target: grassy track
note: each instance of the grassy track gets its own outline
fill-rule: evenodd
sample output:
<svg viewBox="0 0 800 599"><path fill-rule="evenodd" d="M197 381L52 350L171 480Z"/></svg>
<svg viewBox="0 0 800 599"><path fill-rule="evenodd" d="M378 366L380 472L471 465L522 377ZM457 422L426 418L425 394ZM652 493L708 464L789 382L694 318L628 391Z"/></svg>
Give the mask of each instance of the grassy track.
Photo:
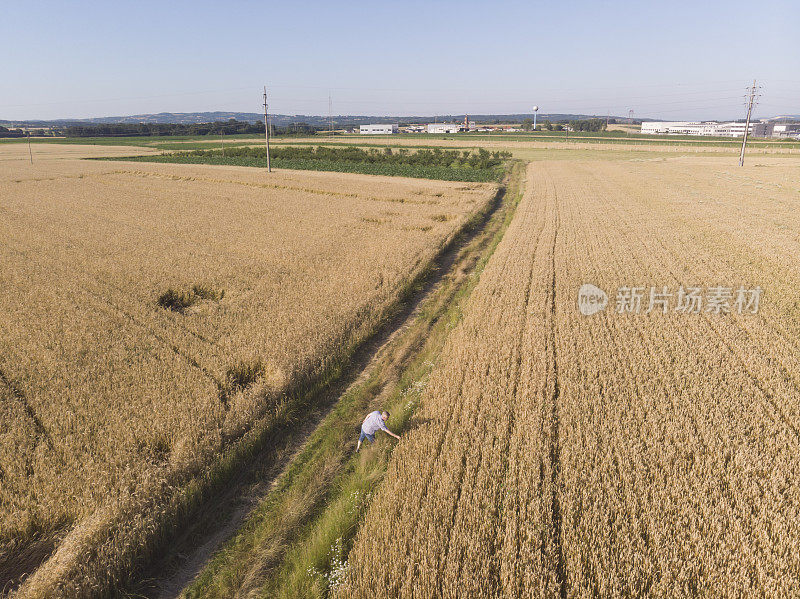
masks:
<svg viewBox="0 0 800 599"><path fill-rule="evenodd" d="M517 163L513 170L503 202L484 227L460 252L446 277L420 308L412 323L389 347L363 380L350 388L310 438L306 446L283 476L278 485L252 514L245 525L210 562L200 575L184 592L185 597L227 597L239 592L272 597L319 597L325 595L331 583L335 583L342 559L349 549L372 493L382 479L394 444L387 436L357 455L353 453L358 426L365 412L379 406L391 411L390 428L402 433L415 426L414 414L420 394L450 331L459 320L463 303L477 283L481 271L508 226L521 193L522 166Z"/></svg>

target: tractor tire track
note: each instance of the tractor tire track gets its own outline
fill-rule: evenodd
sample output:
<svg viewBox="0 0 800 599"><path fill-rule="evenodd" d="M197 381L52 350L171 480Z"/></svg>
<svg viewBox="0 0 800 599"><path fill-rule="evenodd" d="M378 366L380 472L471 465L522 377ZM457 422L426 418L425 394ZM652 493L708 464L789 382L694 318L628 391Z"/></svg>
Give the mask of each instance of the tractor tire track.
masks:
<svg viewBox="0 0 800 599"><path fill-rule="evenodd" d="M560 461L559 414L559 398L560 394L556 323L556 300L557 278L556 251L558 240L559 224L558 192L553 184L554 224L553 240L550 250L550 259L551 275L548 296L549 319L548 326L549 363L548 374L552 382L552 390L550 400L552 405L550 442L551 487L552 499L551 507L552 529L552 539L555 556L555 572L561 599L567 598L567 578L562 537L562 518L560 498L561 492Z"/></svg>

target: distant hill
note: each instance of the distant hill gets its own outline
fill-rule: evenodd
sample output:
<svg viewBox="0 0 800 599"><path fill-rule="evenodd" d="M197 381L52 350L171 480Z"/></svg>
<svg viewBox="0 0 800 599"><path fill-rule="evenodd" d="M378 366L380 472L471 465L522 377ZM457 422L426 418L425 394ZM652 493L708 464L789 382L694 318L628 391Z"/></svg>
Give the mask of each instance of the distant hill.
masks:
<svg viewBox="0 0 800 599"><path fill-rule="evenodd" d="M263 115L258 113L216 111L212 112L164 113L72 119L9 121L0 120L0 125L6 126L61 127L72 125L101 124L129 124L144 123L167 124L196 124L233 119L246 122L263 121ZM447 115L391 116L337 115L331 116L334 126L367 124L372 123L389 122L401 124L456 121L460 122L464 120L465 114ZM306 123L313 126L326 126L329 122L328 116L312 115L293 115L271 114L270 119L275 126L285 126L294 123ZM521 113L522 114L470 114L468 119L480 122L490 122L494 121L517 123L533 115ZM538 120L581 120L593 118L606 118L605 116L561 113L538 114ZM619 122L629 122L628 117L612 117ZM653 119L636 119L640 121Z"/></svg>
<svg viewBox="0 0 800 599"><path fill-rule="evenodd" d="M228 112L215 112L171 113L144 114L123 116L97 117L82 119L27 120L23 121L12 121L0 120L0 124L7 126L23 125L38 126L55 126L60 127L72 125L105 124L135 124L139 123L162 124L190 124L205 123L217 121L225 121L232 119L247 122L263 121L263 116L256 113Z"/></svg>
<svg viewBox="0 0 800 599"><path fill-rule="evenodd" d="M263 115L258 113L213 111L215 112L161 113L120 116L98 117L82 119L30 120L18 121L0 120L0 125L8 127L24 126L39 127L65 127L71 125L104 124L135 124L139 123L162 124L196 124L233 119L245 122L263 122ZM381 116L349 115L335 115L331 117L334 126L353 125L387 122L403 124L437 122L463 122L465 114L451 114L453 115ZM323 127L329 125L329 117L320 115L296 115L270 114L270 121L277 126L285 126L295 123L306 123L312 126ZM478 122L518 123L533 116L529 113L516 114L469 114L469 119ZM560 113L539 113L538 122L547 121L581 120L596 118L606 119L606 115L595 115ZM779 115L766 120L773 121L800 121L800 115ZM611 115L610 118L618 123L632 123L631 118ZM636 117L635 122L654 121L658 119Z"/></svg>

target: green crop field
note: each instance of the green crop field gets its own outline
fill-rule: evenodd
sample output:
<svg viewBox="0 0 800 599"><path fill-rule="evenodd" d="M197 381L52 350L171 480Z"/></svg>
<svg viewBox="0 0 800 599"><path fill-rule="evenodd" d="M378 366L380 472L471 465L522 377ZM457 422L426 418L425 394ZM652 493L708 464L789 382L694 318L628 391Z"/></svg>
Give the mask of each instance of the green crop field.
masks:
<svg viewBox="0 0 800 599"><path fill-rule="evenodd" d="M389 147L381 149L374 148L364 149L352 146L338 147L328 146L308 147L287 145L270 150L272 166L285 169L342 172L470 182L486 182L498 180L502 173L503 162L511 155L506 152L491 152L481 149L476 152L465 150L422 149L412 152L404 148L395 151ZM228 148L226 153L219 149L130 157L103 158L106 160L119 160L187 164L207 164L233 166L262 167L266 166L266 149L261 147Z"/></svg>

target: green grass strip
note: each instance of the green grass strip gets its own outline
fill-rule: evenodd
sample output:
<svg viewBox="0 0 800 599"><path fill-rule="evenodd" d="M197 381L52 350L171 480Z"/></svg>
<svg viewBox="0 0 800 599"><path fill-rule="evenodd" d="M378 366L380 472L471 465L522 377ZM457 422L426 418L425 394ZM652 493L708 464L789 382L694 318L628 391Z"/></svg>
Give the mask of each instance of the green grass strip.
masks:
<svg viewBox="0 0 800 599"><path fill-rule="evenodd" d="M503 168L491 168L487 169L447 167L448 166L368 163L320 160L286 159L276 158L271 161L272 167L281 169L306 170L406 177L465 182L491 182L499 180L503 172ZM162 155L104 158L100 160L187 164L200 164L253 167L265 168L264 159L252 157L199 156L188 154L166 154Z"/></svg>

